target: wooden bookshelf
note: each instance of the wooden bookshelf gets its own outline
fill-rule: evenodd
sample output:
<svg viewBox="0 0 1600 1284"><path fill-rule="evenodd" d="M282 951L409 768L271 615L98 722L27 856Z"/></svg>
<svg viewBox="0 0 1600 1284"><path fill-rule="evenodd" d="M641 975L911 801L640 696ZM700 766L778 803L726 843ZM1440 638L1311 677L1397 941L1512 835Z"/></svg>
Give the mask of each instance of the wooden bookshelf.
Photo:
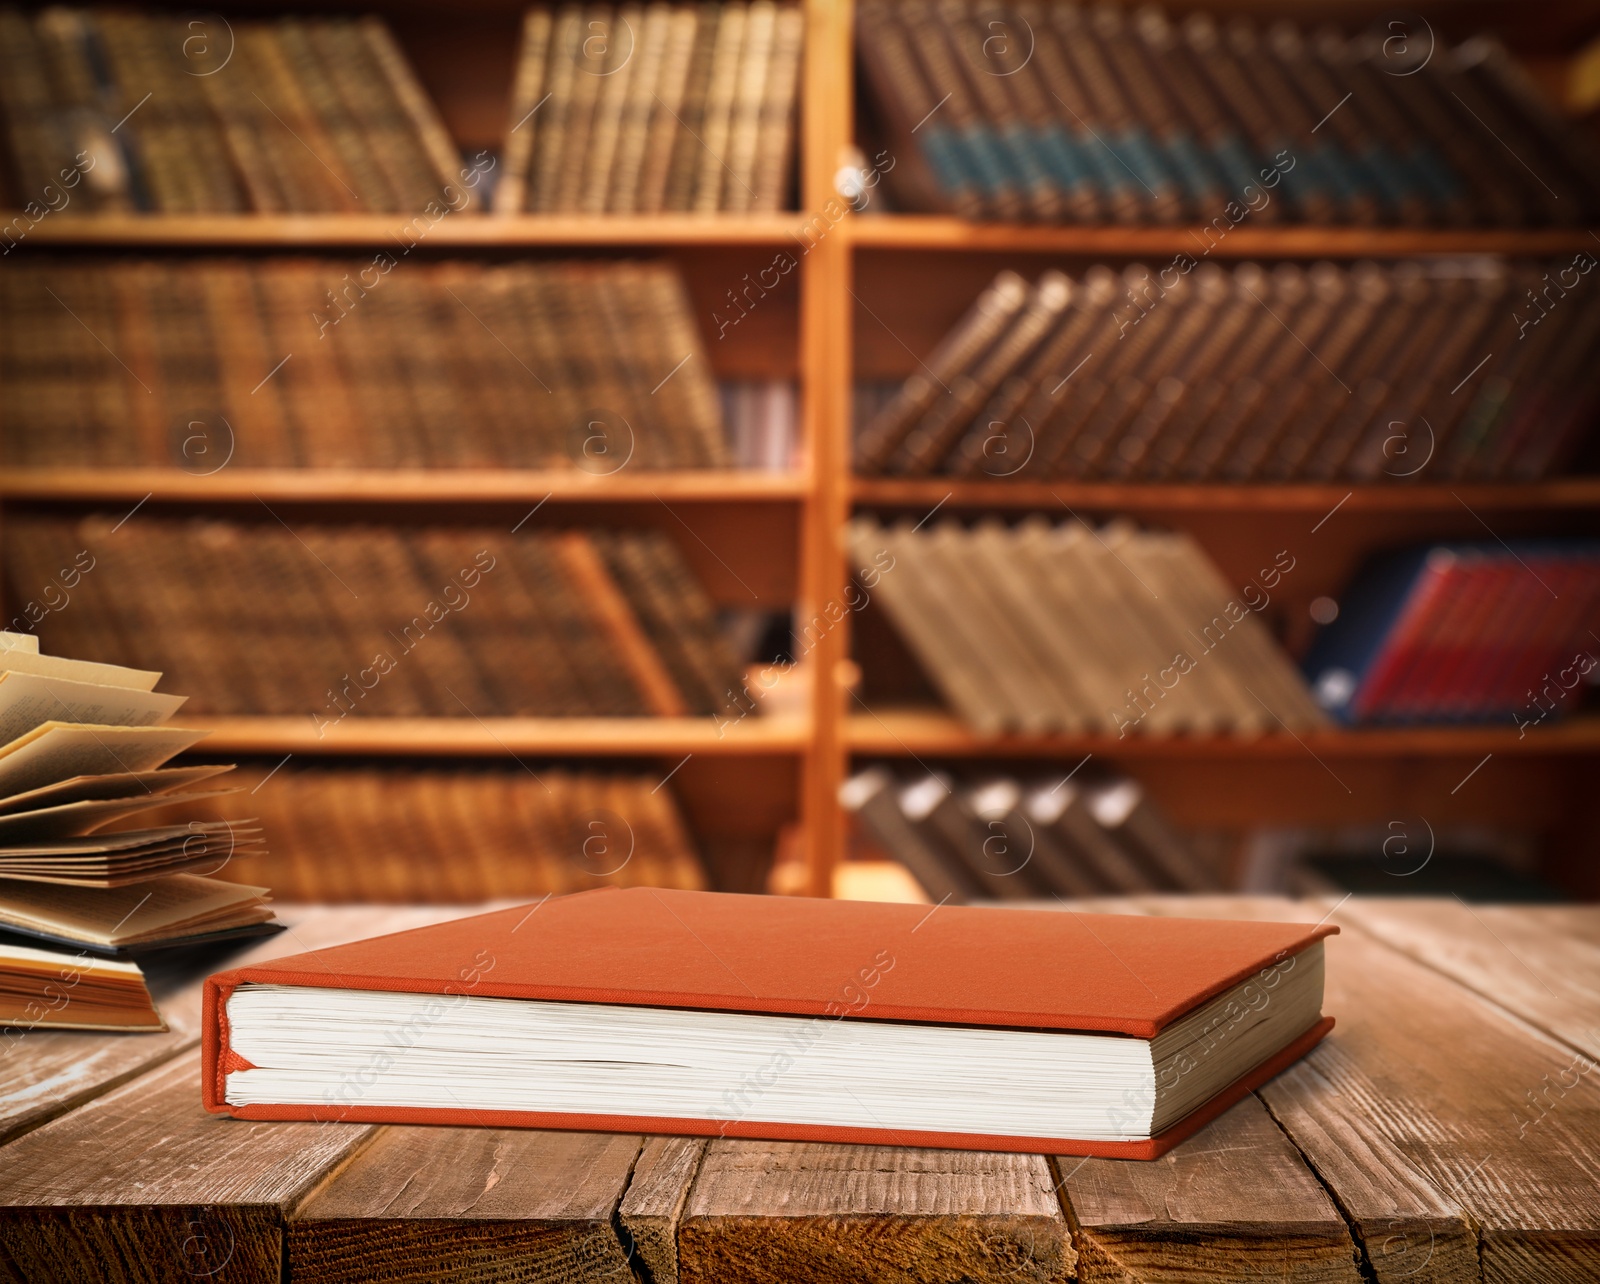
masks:
<svg viewBox="0 0 1600 1284"><path fill-rule="evenodd" d="M1591 510L1600 507L1600 477L1567 478L1523 484L1400 485L1298 484L1132 484L1062 481L980 481L940 478L856 478L850 483L853 503L863 507L925 511L936 506L952 509L1032 509L1067 508L1094 511L1196 511L1208 513L1272 513L1320 516L1336 508L1354 513L1459 513L1465 507L1473 511Z"/></svg>
<svg viewBox="0 0 1600 1284"><path fill-rule="evenodd" d="M1222 237L1201 227L1092 227L984 224L947 216L895 214L852 219L849 234L853 245L871 250L978 251L995 253L1056 254L1075 258L1170 259L1183 253L1198 258L1254 259L1315 258L1338 259L1480 254L1534 257L1576 253L1596 245L1590 229L1435 229L1290 226L1278 227L1237 226Z"/></svg>
<svg viewBox="0 0 1600 1284"><path fill-rule="evenodd" d="M623 471L597 476L577 470L404 469L223 469L211 475L193 475L174 468L13 469L0 479L0 499L39 501L192 503L209 504L273 502L361 505L379 503L437 504L580 503L708 503L797 502L808 494L809 481L803 474L729 470Z"/></svg>
<svg viewBox="0 0 1600 1284"><path fill-rule="evenodd" d="M969 757L1060 760L1070 764L1088 756L1120 762L1166 759L1219 758L1241 763L1259 763L1310 756L1331 760L1390 760L1472 757L1489 754L1534 757L1578 753L1600 755L1600 717L1577 718L1520 733L1515 726L1484 726L1326 729L1295 734L1177 736L1041 735L980 735L943 711L889 709L851 713L846 738L853 753L882 757Z"/></svg>
<svg viewBox="0 0 1600 1284"><path fill-rule="evenodd" d="M801 84L798 210L785 214L623 217L448 215L414 242L425 255L663 254L684 266L701 320L739 275L784 251L796 259L797 301L776 304L713 350L722 376L797 379L803 462L793 473L627 471L603 478L572 471L226 469L204 478L173 469L52 469L0 475L0 501L20 506L297 504L322 516L373 521L391 508L539 505L684 523L683 547L717 600L731 604L753 582L764 605L793 603L798 633L847 598L852 578L838 533L853 511L1117 515L1190 529L1230 577L1336 509L1353 521L1328 523L1280 607L1303 618L1310 595L1334 590L1360 555L1391 542L1471 531L1600 531L1600 477L1517 486L1146 485L853 478L850 467L852 378L883 374L864 358L867 311L898 290L920 323L875 340L898 361L911 364L997 269L1194 257L1259 260L1485 254L1540 257L1599 251L1600 231L1239 226L1217 240L1189 227L1056 227L973 223L943 216L844 212L832 185L857 132L851 0L804 0L806 53ZM939 710L863 710L850 694L852 614L847 610L802 655L812 690L805 715L747 719L724 727L702 719L355 719L318 736L309 717L186 719L211 731L204 754L653 759L676 771L696 817L760 811L744 831L753 836L795 821L813 894L826 895L848 832L837 795L854 759L1072 766L1088 756L1126 765L1185 823L1331 823L1353 812L1326 767L1365 791L1362 815L1449 791L1479 758L1509 765L1480 796L1489 818L1533 817L1545 831L1580 836L1563 869L1595 857L1600 821L1583 780L1600 758L1600 720L1571 722L1519 736L1514 728L1363 729L1253 738L979 737ZM28 230L22 252L361 252L408 243L404 215L50 217ZM461 145L493 146L504 121L521 0L491 0L449 14L382 2ZM1451 30L1461 35L1478 20L1459 4ZM1600 893L1595 874L1578 871L1568 881ZM762 578L749 569L758 557L774 564Z"/></svg>
<svg viewBox="0 0 1600 1284"><path fill-rule="evenodd" d="M805 717L779 715L739 719L619 717L615 718L408 718L352 717L319 731L310 717L180 717L181 724L208 732L200 750L207 754L474 757L533 757L668 758L686 755L729 756L800 755L811 741Z"/></svg>
<svg viewBox="0 0 1600 1284"><path fill-rule="evenodd" d="M404 246L433 250L502 248L674 246L709 247L793 245L802 225L796 214L608 216L503 216L468 212L448 215L422 231L401 214L86 216L45 220L28 232L25 244L62 247L199 249L256 248L353 249Z"/></svg>

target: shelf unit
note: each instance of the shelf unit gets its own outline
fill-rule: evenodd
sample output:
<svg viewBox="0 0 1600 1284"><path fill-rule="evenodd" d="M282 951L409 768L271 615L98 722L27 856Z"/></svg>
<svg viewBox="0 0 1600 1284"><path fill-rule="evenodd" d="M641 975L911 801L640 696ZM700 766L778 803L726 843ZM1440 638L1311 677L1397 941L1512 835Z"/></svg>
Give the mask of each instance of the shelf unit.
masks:
<svg viewBox="0 0 1600 1284"><path fill-rule="evenodd" d="M798 632L846 599L851 576L838 533L853 512L1127 516L1191 530L1230 577L1337 512L1280 606L1306 632L1304 603L1336 588L1364 552L1402 539L1470 533L1600 529L1600 478L1579 478L1520 486L1163 486L852 478L849 463L852 378L890 374L930 346L998 268L1165 259L1207 247L1196 228L983 226L948 217L847 212L832 185L856 133L851 0L806 0L797 212L764 216L552 217L455 215L438 222L418 248L425 255L665 254L684 264L706 336L729 371L793 371L800 393L803 460L792 474L650 473L230 470L206 478L158 469L16 471L0 480L0 502L26 506L140 505L179 511L238 511L264 503L344 516L547 506L544 517L617 514L690 530L682 545L715 597L735 599L730 573L765 604L793 604ZM816 633L802 662L811 679L807 712L722 726L696 719L353 719L318 738L309 719L211 719L207 753L655 759L685 791L692 824L737 812L750 834L795 820L813 894L825 895L848 833L837 790L855 762L871 758L1074 766L1091 757L1134 771L1180 821L1199 824L1378 822L1409 815L1501 822L1534 818L1565 852L1552 871L1573 889L1599 895L1600 813L1587 780L1600 760L1600 722L1581 721L1519 734L1512 728L1329 731L1297 738L978 737L936 709L868 708L853 686L852 614ZM348 252L392 246L402 215L49 218L28 232L24 252ZM397 31L464 150L498 143L521 2L488 0L453 18L393 4ZM1210 248L1211 257L1260 260L1477 254L1544 256L1593 250L1600 235L1586 228L1520 231L1241 227ZM797 260L795 297L718 347L709 314L729 283L779 252Z"/></svg>

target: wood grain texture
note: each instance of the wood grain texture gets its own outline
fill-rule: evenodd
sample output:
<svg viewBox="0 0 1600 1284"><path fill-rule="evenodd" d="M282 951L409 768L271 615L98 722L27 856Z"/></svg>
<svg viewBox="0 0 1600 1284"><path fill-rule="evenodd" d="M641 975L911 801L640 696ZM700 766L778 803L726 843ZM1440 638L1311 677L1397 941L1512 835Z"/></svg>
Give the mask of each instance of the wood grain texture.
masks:
<svg viewBox="0 0 1600 1284"><path fill-rule="evenodd" d="M407 1126L382 1128L371 1144L309 1195L292 1214L287 1232L290 1278L323 1281L489 1281L522 1284L633 1279L628 1256L612 1221L641 1145L638 1136L477 1128Z"/></svg>
<svg viewBox="0 0 1600 1284"><path fill-rule="evenodd" d="M1259 1095L1341 1203L1377 1280L1466 1280L1575 1281L1600 1278L1600 1083L1590 1059L1354 925L1357 901L1339 903L1333 921L1345 920L1345 932L1329 941L1325 1008L1340 1024L1296 1069L1264 1086ZM1160 913L1315 921L1325 909L1265 898L1153 898L1144 903Z"/></svg>
<svg viewBox="0 0 1600 1284"><path fill-rule="evenodd" d="M1339 911L1351 922L1382 941L1540 1027L1590 1057L1600 1057L1600 908L1469 906L1458 901L1355 898Z"/></svg>
<svg viewBox="0 0 1600 1284"><path fill-rule="evenodd" d="M373 1130L360 1125L242 1123L205 1113L199 1102L199 1054L195 1049L6 1145L0 1171L0 1277L10 1280L97 1284L108 1279L136 1284L204 1276L219 1281L278 1281L282 1254L282 1211L326 1172L358 1147Z"/></svg>
<svg viewBox="0 0 1600 1284"><path fill-rule="evenodd" d="M1063 1281L1072 1278L1075 1255L1046 1161L1041 1156L723 1139L709 1143L689 1197L679 1235L679 1277L683 1284L834 1282L955 1284L959 1281Z"/></svg>
<svg viewBox="0 0 1600 1284"><path fill-rule="evenodd" d="M688 1194L707 1144L702 1138L647 1137L634 1167L631 1181L619 1209L619 1221L637 1256L653 1284L679 1284L677 1235Z"/></svg>
<svg viewBox="0 0 1600 1284"><path fill-rule="evenodd" d="M199 1042L201 990L204 977L212 971L421 925L473 911L457 907L313 908L286 905L278 907L279 918L290 925L289 931L230 950L202 952L171 961L159 955L146 967L151 992L168 1024L168 1032L156 1035L112 1036L88 1032L0 1030L0 1144L116 1086L194 1046Z"/></svg>
<svg viewBox="0 0 1600 1284"><path fill-rule="evenodd" d="M1359 1281L1358 1254L1343 1217L1298 1153L1256 1098L1248 1097L1188 1141L1155 1162L1058 1159L1080 1259L1079 1279L1124 1284L1157 1280L1284 1279L1296 1281Z"/></svg>

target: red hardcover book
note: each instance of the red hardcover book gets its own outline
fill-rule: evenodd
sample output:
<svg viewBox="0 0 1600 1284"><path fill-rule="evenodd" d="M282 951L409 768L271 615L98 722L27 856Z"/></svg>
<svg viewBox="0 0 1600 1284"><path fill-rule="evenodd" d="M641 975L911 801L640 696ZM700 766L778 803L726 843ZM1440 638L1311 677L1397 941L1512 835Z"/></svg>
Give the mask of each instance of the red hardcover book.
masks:
<svg viewBox="0 0 1600 1284"><path fill-rule="evenodd" d="M944 906L935 907L644 889L602 889L221 973L206 982L203 1090L206 1109L247 1119L439 1123L763 1138L1155 1158L1304 1054L1333 1027L1321 1010L1324 926Z"/></svg>
<svg viewBox="0 0 1600 1284"><path fill-rule="evenodd" d="M1420 662L1438 613L1458 589L1464 577L1457 556L1448 550L1430 557L1407 595L1406 601L1353 703L1353 709L1363 718L1393 715L1395 695L1408 683L1415 668Z"/></svg>

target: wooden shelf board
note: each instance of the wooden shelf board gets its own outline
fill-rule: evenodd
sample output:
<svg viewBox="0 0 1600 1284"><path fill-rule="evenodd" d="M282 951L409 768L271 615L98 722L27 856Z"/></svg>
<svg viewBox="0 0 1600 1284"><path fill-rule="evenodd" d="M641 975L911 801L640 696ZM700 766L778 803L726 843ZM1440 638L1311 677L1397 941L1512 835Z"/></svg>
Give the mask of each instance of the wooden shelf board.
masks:
<svg viewBox="0 0 1600 1284"><path fill-rule="evenodd" d="M1302 226L1277 227L1240 225L1221 237L1206 238L1199 227L1046 226L975 222L949 216L900 214L848 218L845 222L852 245L873 249L974 251L1065 254L1090 257L1171 258L1181 253L1197 258L1382 258L1438 254L1556 255L1590 248L1595 243L1590 229L1433 229Z"/></svg>
<svg viewBox="0 0 1600 1284"><path fill-rule="evenodd" d="M809 727L805 719L792 715L723 720L707 718L533 718L523 717L459 718L405 718L353 717L318 729L309 716L181 717L181 725L210 733L195 749L204 754L262 754L527 757L574 756L615 757L705 755L734 756L801 754L808 745Z"/></svg>
<svg viewBox="0 0 1600 1284"><path fill-rule="evenodd" d="M1186 484L974 480L937 478L855 478L851 485L854 504L927 509L942 503L945 510L961 508L1186 510L1325 514L1337 505L1350 512L1461 512L1463 504L1476 511L1600 508L1600 477L1580 477L1521 484L1399 485L1301 484L1264 485Z"/></svg>
<svg viewBox="0 0 1600 1284"><path fill-rule="evenodd" d="M806 494L807 481L803 474L728 470L670 471L623 470L612 475L593 475L577 470L449 469L259 469L227 468L208 476L195 476L175 468L75 468L67 469L12 469L0 481L0 497L19 500L137 502L146 497L159 502L236 503L272 502L425 503L578 503L798 501Z"/></svg>
<svg viewBox="0 0 1600 1284"><path fill-rule="evenodd" d="M429 227L425 219L394 213L390 214L280 215L98 215L47 218L29 230L23 245L200 249L218 247L419 249L560 246L682 245L686 246L793 245L802 224L798 214L684 215L502 216L468 213L448 215Z"/></svg>
<svg viewBox="0 0 1600 1284"><path fill-rule="evenodd" d="M846 739L852 753L896 757L909 756L1080 759L1087 755L1110 760L1165 758L1226 758L1248 763L1313 755L1325 759L1477 758L1487 754L1512 755L1600 754L1600 717L1578 718L1520 735L1514 726L1435 726L1411 728L1358 728L1253 737L1214 736L1130 737L1121 739L1105 735L980 735L942 711L890 709L850 715Z"/></svg>

